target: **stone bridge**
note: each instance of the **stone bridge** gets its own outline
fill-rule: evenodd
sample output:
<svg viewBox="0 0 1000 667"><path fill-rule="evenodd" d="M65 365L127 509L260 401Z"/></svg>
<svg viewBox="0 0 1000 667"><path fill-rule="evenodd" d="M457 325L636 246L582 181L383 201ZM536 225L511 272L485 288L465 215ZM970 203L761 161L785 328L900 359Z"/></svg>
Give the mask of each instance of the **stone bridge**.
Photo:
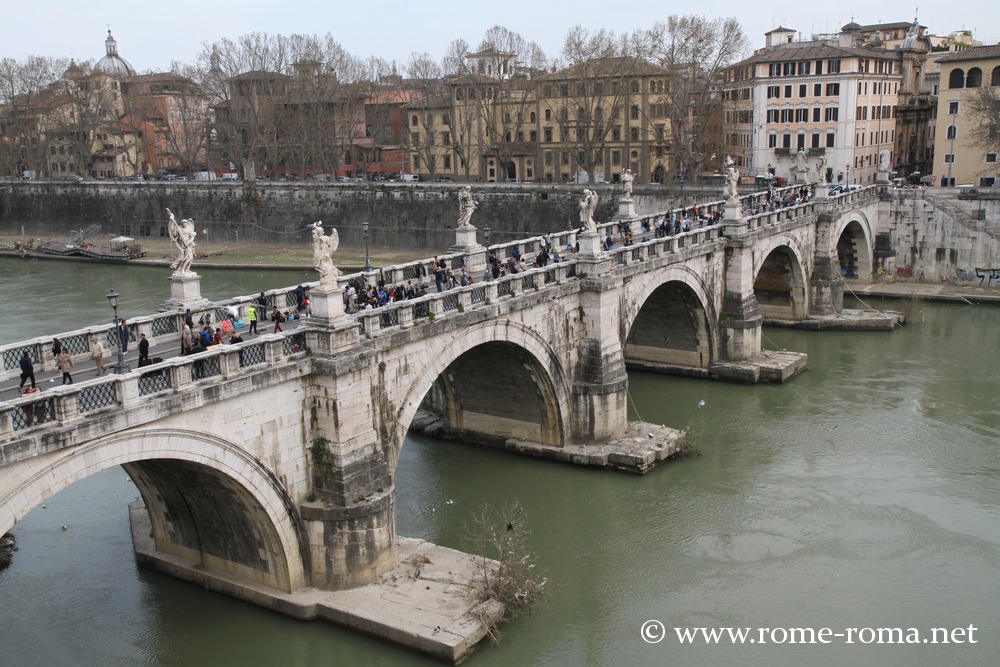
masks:
<svg viewBox="0 0 1000 667"><path fill-rule="evenodd" d="M803 324L835 320L842 307L844 275L871 276L878 192L871 188L745 217L738 206L729 207L720 223L665 237L641 231L667 213L635 218L623 204L622 219L634 232L636 243L603 251L597 237L574 232L552 235L551 244L563 248L578 241L581 248L559 263L354 314L343 313L343 287L311 290L315 314L295 330L176 358L132 372L80 382L0 404L0 535L57 491L104 468L121 465L137 485L146 509L161 568L260 603L263 589L287 593L309 588L336 590L371 583L395 563L394 480L403 439L420 407L440 415L447 436L487 444L530 443L556 452L612 442L627 433L627 367L746 382L783 381L804 368L804 354L776 359L760 347L763 321ZM131 320L133 339L140 331L159 343L177 340L182 315L176 310ZM458 243L444 259L480 276L488 255L472 230L458 230ZM2 347L3 380L18 376L17 362L23 350L47 368L47 337ZM61 335L66 347L84 361L89 335L111 336L106 326ZM501 257L537 251L538 238L488 247ZM383 269L389 285L419 277L416 262ZM250 296L201 306L221 319L228 304L243 308ZM294 303L290 289L269 293L280 304Z"/></svg>

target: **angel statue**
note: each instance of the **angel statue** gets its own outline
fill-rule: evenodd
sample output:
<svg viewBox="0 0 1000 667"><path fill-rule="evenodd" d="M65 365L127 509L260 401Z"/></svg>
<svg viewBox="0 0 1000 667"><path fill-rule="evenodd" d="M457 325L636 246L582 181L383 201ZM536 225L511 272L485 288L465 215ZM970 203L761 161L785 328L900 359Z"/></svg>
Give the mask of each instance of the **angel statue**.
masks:
<svg viewBox="0 0 1000 667"><path fill-rule="evenodd" d="M731 157L727 155L724 161L725 195L728 202L738 204L739 200L738 192L739 174Z"/></svg>
<svg viewBox="0 0 1000 667"><path fill-rule="evenodd" d="M820 156L815 167L817 172L817 182L821 185L827 185L827 161L824 156Z"/></svg>
<svg viewBox="0 0 1000 667"><path fill-rule="evenodd" d="M168 225L168 233L178 252L178 257L169 267L174 270L172 275L176 277L188 276L192 273L191 268L194 257L194 253L196 233L193 219L182 219L181 223L177 223L174 214L167 208L169 218Z"/></svg>
<svg viewBox="0 0 1000 667"><path fill-rule="evenodd" d="M331 254L336 251L339 245L339 236L336 229L332 227L330 235L326 235L322 227L322 221L317 221L311 225L313 246L313 265L320 275L320 286L324 288L336 287L336 281L339 271L333 264Z"/></svg>
<svg viewBox="0 0 1000 667"><path fill-rule="evenodd" d="M473 200L470 186L465 186L459 190L459 200L460 208L458 220L458 228L463 229L474 229L470 221L473 213L476 209L478 205L477 201Z"/></svg>
<svg viewBox="0 0 1000 667"><path fill-rule="evenodd" d="M630 201L632 198L634 176L631 169L623 169L621 176L622 190L622 194L621 199L625 201Z"/></svg>
<svg viewBox="0 0 1000 667"><path fill-rule="evenodd" d="M579 201L580 216L580 220L587 233L597 234L596 222L592 219L598 203L598 196L596 192L585 188L583 198Z"/></svg>

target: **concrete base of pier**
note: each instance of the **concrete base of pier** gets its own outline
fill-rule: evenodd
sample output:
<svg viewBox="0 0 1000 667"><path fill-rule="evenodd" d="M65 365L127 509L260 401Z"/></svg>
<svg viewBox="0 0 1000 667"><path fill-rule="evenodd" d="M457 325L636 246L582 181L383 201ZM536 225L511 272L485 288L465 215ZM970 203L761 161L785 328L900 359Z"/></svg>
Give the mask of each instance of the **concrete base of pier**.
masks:
<svg viewBox="0 0 1000 667"><path fill-rule="evenodd" d="M129 505L133 544L138 563L209 589L303 620L322 619L457 664L466 658L487 633L480 618L499 618L503 608L494 601L483 602L477 597L475 581L476 571L472 556L418 539L396 537L397 565L373 584L348 590L326 591L311 588L289 593L205 571L195 564L157 551L151 536L151 525L143 501L137 500Z"/></svg>
<svg viewBox="0 0 1000 667"><path fill-rule="evenodd" d="M801 320L765 320L763 325L819 331L890 331L906 323L906 316L903 312L887 310L855 310L845 309L839 313L828 315L814 315Z"/></svg>

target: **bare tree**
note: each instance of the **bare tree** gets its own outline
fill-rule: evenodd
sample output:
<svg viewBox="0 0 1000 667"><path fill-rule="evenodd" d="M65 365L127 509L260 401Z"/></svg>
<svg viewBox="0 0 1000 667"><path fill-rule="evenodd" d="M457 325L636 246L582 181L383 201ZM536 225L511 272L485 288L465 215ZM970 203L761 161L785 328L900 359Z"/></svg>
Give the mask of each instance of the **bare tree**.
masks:
<svg viewBox="0 0 1000 667"><path fill-rule="evenodd" d="M0 60L0 126L2 130L0 137L0 173L17 174L25 170L44 171L46 166L47 141L42 129L42 119L54 94L49 90L69 64L67 60L31 56L22 62L7 58Z"/></svg>
<svg viewBox="0 0 1000 667"><path fill-rule="evenodd" d="M986 153L1000 153L1000 94L994 92L997 88L983 84L970 95L965 102L971 125L969 142L972 146L981 150ZM987 164L987 170L997 176L995 163ZM988 173L984 169L983 174Z"/></svg>
<svg viewBox="0 0 1000 667"><path fill-rule="evenodd" d="M530 120L531 110L536 103L533 76L547 64L544 53L538 45L501 26L495 26L487 31L475 54L469 54L462 66L460 76L454 81L456 114L471 115L475 118L461 120L460 124L468 123L474 135L464 139L482 147L485 153L496 159L496 180L501 180L513 158L518 155L533 155L533 148L525 142L524 131Z"/></svg>
<svg viewBox="0 0 1000 667"><path fill-rule="evenodd" d="M419 98L411 101L407 108L407 120L406 125L409 148L429 170L432 181L446 158L450 160L457 140L451 126L451 93L442 80L443 68L428 54L411 54L406 73Z"/></svg>
<svg viewBox="0 0 1000 667"><path fill-rule="evenodd" d="M616 146L619 159L623 153L627 156L630 148L642 144L649 132L638 126L647 122L647 92L644 88L644 77L661 73L660 69L638 57L636 46L629 37L604 30L591 33L578 25L568 32L560 58L566 67L542 78L541 102L545 116L554 118L558 125L561 145L567 150L574 171L586 171L589 183L594 183L599 168L605 166L609 146ZM622 169L622 164L611 165L611 170Z"/></svg>
<svg viewBox="0 0 1000 667"><path fill-rule="evenodd" d="M665 67L671 74L670 116L671 148L675 176L690 173L699 173L706 168L707 149L712 140L710 133L713 127L719 128L718 115L714 108L721 103L713 88L723 68L736 61L748 51L749 43L738 21L732 18L711 20L698 16L671 16L664 22L658 22L651 28L636 34L647 57Z"/></svg>

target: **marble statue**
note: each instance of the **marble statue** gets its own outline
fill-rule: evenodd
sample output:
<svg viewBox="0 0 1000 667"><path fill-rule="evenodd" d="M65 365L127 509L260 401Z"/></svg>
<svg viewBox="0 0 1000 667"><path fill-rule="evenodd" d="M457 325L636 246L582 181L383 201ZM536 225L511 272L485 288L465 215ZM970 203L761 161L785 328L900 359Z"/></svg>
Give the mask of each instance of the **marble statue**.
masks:
<svg viewBox="0 0 1000 667"><path fill-rule="evenodd" d="M476 229L470 222L473 213L478 206L478 202L472 198L470 186L465 186L459 190L459 203L460 207L458 221L458 229Z"/></svg>
<svg viewBox="0 0 1000 667"><path fill-rule="evenodd" d="M596 223L593 218L598 202L598 196L596 192L585 188L583 198L579 201L580 216L580 220L587 233L597 234Z"/></svg>
<svg viewBox="0 0 1000 667"><path fill-rule="evenodd" d="M336 279L340 272L333 264L331 254L336 251L339 245L339 236L336 229L331 229L331 235L325 235L321 220L311 224L313 245L313 265L320 275L320 286L324 288L336 287Z"/></svg>
<svg viewBox="0 0 1000 667"><path fill-rule="evenodd" d="M190 219L182 219L179 224L176 220L174 214L167 208L169 218L168 225L168 233L178 252L178 257L169 267L174 270L172 276L177 277L188 276L192 274L191 267L194 257L195 239L197 233L194 228L194 221Z"/></svg>
<svg viewBox="0 0 1000 667"><path fill-rule="evenodd" d="M731 157L727 155L724 161L725 195L728 204L732 204L739 205L738 189L739 177L739 173L735 166L735 164Z"/></svg>
<svg viewBox="0 0 1000 667"><path fill-rule="evenodd" d="M629 202L632 198L633 183L634 177L630 169L623 169L621 177L622 189L622 194L621 199Z"/></svg>
<svg viewBox="0 0 1000 667"><path fill-rule="evenodd" d="M800 148L797 152L795 156L795 167L797 172L806 172L806 155L804 150Z"/></svg>
<svg viewBox="0 0 1000 667"><path fill-rule="evenodd" d="M827 161L824 156L820 156L815 167L817 174L817 183L823 185L827 185Z"/></svg>

